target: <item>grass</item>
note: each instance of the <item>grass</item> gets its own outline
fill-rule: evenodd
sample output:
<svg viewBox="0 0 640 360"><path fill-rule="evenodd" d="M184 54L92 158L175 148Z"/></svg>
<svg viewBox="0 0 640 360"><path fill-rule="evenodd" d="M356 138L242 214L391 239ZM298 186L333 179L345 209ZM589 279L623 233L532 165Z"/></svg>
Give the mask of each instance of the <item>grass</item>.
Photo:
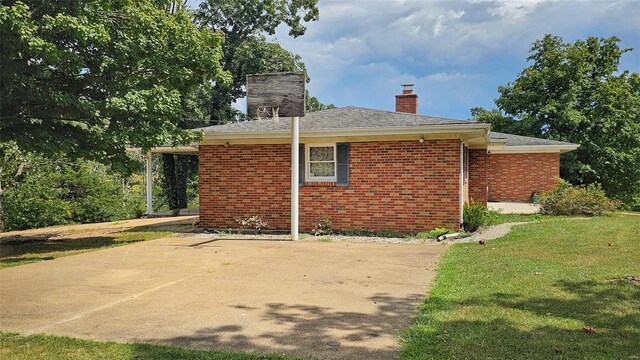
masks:
<svg viewBox="0 0 640 360"><path fill-rule="evenodd" d="M76 360L89 359L132 359L141 360L170 359L193 360L203 359L212 360L283 360L296 358L274 355L259 355L211 350L196 350L154 345L107 342L75 339L67 337L44 335L21 336L16 334L0 333L0 358L7 360L48 359L72 359Z"/></svg>
<svg viewBox="0 0 640 360"><path fill-rule="evenodd" d="M120 232L113 234L94 236L58 238L56 233L32 238L21 238L0 244L0 269L15 266L36 262L56 259L60 257L74 255L86 252L112 247L125 245L141 241L153 240L173 234L175 232L169 231L162 231L147 229Z"/></svg>
<svg viewBox="0 0 640 360"><path fill-rule="evenodd" d="M421 306L415 324L402 335L403 347L401 355L403 359L473 359L477 358L510 359L516 358L555 359L640 359L640 287L623 278L628 275L640 277L640 216L615 214L588 219L545 217L541 220L516 227L506 236L482 246L475 244L460 244L452 246L440 265L436 281L430 295ZM584 331L583 327L593 327L595 332Z"/></svg>

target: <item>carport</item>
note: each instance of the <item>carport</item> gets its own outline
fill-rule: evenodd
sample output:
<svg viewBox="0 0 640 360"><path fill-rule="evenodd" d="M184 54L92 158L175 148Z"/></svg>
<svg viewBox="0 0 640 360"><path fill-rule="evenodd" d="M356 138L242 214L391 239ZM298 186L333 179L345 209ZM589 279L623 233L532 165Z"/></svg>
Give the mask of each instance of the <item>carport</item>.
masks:
<svg viewBox="0 0 640 360"><path fill-rule="evenodd" d="M192 145L180 146L175 147L169 146L163 146L155 147L146 153L145 160L145 173L146 195L146 214L149 215L153 213L153 169L152 165L153 161L153 154L163 154L186 155L198 155L198 147L197 143ZM140 153L142 149L136 148L131 148L129 151Z"/></svg>

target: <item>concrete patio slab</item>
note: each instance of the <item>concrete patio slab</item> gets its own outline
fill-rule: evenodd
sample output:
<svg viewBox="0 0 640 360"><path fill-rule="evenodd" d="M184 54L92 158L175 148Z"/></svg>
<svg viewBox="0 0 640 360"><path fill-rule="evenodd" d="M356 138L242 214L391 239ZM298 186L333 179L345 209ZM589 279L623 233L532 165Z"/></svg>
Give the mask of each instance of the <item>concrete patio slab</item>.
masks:
<svg viewBox="0 0 640 360"><path fill-rule="evenodd" d="M192 237L174 237L139 243L0 270L0 330L26 334L47 333L84 338L266 353L280 353L331 359L389 359L395 357L399 348L398 335L407 327L429 288L439 259L448 247L434 245L338 243L242 240L208 240L204 234Z"/></svg>
<svg viewBox="0 0 640 360"><path fill-rule="evenodd" d="M504 202L488 202L487 206L489 209L499 211L506 214L534 214L540 212L540 207L538 204L528 203Z"/></svg>

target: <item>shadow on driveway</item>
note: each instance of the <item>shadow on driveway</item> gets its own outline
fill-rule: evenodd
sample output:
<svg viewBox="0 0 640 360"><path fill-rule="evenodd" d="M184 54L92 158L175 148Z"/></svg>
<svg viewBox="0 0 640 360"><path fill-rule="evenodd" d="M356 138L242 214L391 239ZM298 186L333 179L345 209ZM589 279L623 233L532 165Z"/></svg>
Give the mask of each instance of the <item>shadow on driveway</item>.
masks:
<svg viewBox="0 0 640 360"><path fill-rule="evenodd" d="M377 294L367 299L377 305L374 313L358 312L345 312L326 307L297 304L273 303L265 304L263 309L253 306L237 305L233 308L262 312L261 319L268 323L276 323L287 330L271 330L266 328L258 335L245 333L245 327L235 324L225 325L201 329L192 335L163 339L147 338L142 342L201 349L212 348L266 354L290 354L300 356L314 356L324 359L392 359L397 357L398 331L407 327L416 310L416 302L424 298L425 294L413 294L407 297L395 297L388 294Z"/></svg>

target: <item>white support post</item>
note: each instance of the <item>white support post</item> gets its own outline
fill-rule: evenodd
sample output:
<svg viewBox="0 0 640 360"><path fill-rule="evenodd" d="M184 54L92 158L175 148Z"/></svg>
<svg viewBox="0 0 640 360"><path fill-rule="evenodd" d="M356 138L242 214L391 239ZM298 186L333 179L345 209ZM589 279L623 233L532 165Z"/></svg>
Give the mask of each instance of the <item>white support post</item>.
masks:
<svg viewBox="0 0 640 360"><path fill-rule="evenodd" d="M299 216L298 212L299 208L299 153L299 117L291 117L291 144L292 148L291 165L291 240L298 240L298 226Z"/></svg>
<svg viewBox="0 0 640 360"><path fill-rule="evenodd" d="M148 152L146 155L146 208L147 216L153 212L152 187L152 180L153 182L152 173L152 153Z"/></svg>

